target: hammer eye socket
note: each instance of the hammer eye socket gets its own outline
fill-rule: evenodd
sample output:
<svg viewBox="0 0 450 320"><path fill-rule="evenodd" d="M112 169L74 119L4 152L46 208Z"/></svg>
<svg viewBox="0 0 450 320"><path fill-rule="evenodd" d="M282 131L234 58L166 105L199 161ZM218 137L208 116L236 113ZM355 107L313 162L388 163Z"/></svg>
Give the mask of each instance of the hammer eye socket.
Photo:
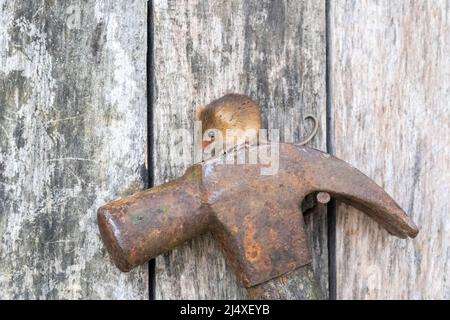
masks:
<svg viewBox="0 0 450 320"><path fill-rule="evenodd" d="M212 139L216 138L215 137L215 132L211 130L211 131L208 132L208 137Z"/></svg>

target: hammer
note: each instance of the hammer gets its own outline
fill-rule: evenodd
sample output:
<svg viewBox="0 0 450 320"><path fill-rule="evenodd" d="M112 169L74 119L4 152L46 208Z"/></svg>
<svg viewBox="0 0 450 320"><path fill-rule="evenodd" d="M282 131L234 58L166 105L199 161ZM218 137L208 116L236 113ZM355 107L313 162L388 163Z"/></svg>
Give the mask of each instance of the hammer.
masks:
<svg viewBox="0 0 450 320"><path fill-rule="evenodd" d="M227 261L234 271L238 280L247 290L250 299L277 299L281 298L314 299L322 296L311 268L311 254L308 246L300 204L306 196L320 192L358 208L376 221L391 234L401 238L416 237L418 229L409 217L384 190L361 172L335 157L315 149L291 144L276 144L279 155L278 171L271 175L262 175L261 171L268 164L225 164L223 154L192 166L178 179L102 206L98 211L98 223L102 239L113 261L120 270L126 272L170 250L184 242L209 231L220 244ZM273 146L260 145L233 150L235 157L242 156L241 152L254 152L268 154Z"/></svg>

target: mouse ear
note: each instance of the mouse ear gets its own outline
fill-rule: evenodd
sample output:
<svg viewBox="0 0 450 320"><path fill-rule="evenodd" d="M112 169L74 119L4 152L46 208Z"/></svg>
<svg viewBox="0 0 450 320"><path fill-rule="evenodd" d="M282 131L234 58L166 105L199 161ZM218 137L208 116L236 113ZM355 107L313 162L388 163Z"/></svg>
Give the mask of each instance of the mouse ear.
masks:
<svg viewBox="0 0 450 320"><path fill-rule="evenodd" d="M205 110L205 106L200 106L196 108L195 112L195 116L196 120L200 120L204 117L203 116Z"/></svg>

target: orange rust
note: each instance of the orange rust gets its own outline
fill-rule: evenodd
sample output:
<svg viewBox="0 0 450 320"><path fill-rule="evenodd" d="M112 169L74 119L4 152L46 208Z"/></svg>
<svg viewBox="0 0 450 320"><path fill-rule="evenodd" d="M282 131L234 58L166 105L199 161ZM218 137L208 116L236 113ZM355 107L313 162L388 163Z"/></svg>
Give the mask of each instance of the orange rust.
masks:
<svg viewBox="0 0 450 320"><path fill-rule="evenodd" d="M245 224L245 238L244 242L245 248L245 255L248 261L254 263L260 259L261 249L261 245L256 242L254 238L255 233L255 229L254 225L250 222Z"/></svg>

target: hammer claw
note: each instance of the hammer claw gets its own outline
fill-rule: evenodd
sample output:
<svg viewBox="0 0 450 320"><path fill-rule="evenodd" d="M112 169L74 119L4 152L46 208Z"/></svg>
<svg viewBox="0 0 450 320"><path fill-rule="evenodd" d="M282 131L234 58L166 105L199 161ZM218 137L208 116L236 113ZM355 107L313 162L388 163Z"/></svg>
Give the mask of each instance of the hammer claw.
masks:
<svg viewBox="0 0 450 320"><path fill-rule="evenodd" d="M387 230L391 234L400 238L404 238L409 237L414 238L418 233L418 229L412 220L401 208L384 189L379 186L372 180L357 169L337 158L317 150L311 149L299 148L298 152L301 155L304 166L308 166L307 175L313 189L318 191L327 192L337 199L356 208L365 213Z"/></svg>

